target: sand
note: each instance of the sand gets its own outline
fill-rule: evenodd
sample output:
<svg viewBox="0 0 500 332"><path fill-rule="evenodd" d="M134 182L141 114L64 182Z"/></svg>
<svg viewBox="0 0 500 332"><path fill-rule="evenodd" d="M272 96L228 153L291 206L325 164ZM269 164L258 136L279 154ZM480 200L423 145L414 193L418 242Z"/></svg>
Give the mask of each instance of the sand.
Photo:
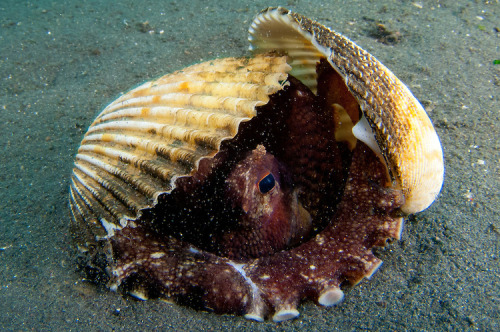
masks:
<svg viewBox="0 0 500 332"><path fill-rule="evenodd" d="M498 1L287 1L195 1L185 2L163 1L27 1L3 0L0 4L0 263L0 330L7 330L192 330L247 329L258 330L412 330L489 331L500 330L499 198L500 66L493 63L500 58L500 6ZM440 196L428 210L406 219L402 240L376 252L385 262L372 278L346 290L345 300L337 307L323 308L309 301L300 305L300 318L279 324L271 322L255 323L241 317L221 316L155 300L141 302L87 282L76 269L75 254L69 231L68 186L74 156L85 130L103 107L121 93L142 82L203 60L247 54L247 29L255 14L268 6L280 4L317 20L344 34L377 57L408 85L427 110L442 141L446 164L446 179ZM378 24L382 23L390 38L384 37Z"/></svg>

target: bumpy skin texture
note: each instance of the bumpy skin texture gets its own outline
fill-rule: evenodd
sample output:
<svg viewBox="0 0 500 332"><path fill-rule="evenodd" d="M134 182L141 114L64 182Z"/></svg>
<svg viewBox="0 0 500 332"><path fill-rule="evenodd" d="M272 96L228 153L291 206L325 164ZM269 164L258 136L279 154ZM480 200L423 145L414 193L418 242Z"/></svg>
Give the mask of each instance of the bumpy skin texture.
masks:
<svg viewBox="0 0 500 332"><path fill-rule="evenodd" d="M373 246L383 246L388 238L399 238L402 220L398 212L404 201L401 191L385 187L388 179L385 167L369 148L359 142L352 153L341 143L337 144L334 139L331 111L327 106L325 96L316 97L303 85L290 76L290 86L276 96L261 110L261 114L275 114L273 119L259 117L241 128L239 136L211 161L201 163L198 173L192 177L179 180L177 189L137 222L131 222L120 230L116 230L110 240L113 259L111 287L121 287L142 298L159 296L198 308L223 313L245 314L248 319L262 320L271 314L276 322L298 316L296 307L302 299L311 299L323 305L335 304L342 299L341 283L345 281L354 284L371 275L381 263L372 253ZM239 216L237 223L246 224L248 219L242 211L251 211L249 203L268 204L248 199L246 185L236 185L242 174L256 172L255 179L262 178L262 165L284 176L278 181L283 187L289 211L279 213L280 217L286 214L281 227L289 227L291 218L308 219L299 213L301 207L288 198L300 196L300 202L311 212L312 224L297 235L289 232L284 243L275 244L267 231L262 232L264 241L253 243L250 251L241 248L239 241L223 241L234 229L231 222L225 226L226 219ZM249 154L241 152L249 146L266 143L268 148L259 147ZM225 157L240 154L240 162L230 163ZM266 218L256 218L257 224L278 220ZM284 162L287 170L275 171L281 167L274 157ZM163 214L179 206L179 214ZM288 171L293 179L293 185L286 181ZM222 195L223 203L215 203L213 199ZM222 239L221 245L213 245L213 239ZM265 158L264 162L256 162L255 155ZM225 201L231 191L232 202ZM190 228L198 231L190 235ZM255 133L266 133L261 138ZM253 257L262 250L259 258ZM204 197L204 203L199 203L199 199ZM190 212L197 217L190 219ZM265 210L267 205L256 209ZM189 213L181 213L187 208Z"/></svg>
<svg viewBox="0 0 500 332"><path fill-rule="evenodd" d="M297 191L293 190L290 176L282 164L272 155L267 153L263 145L258 145L245 159L238 163L225 182L227 186L226 196L233 206L241 209L241 216L236 225L214 240L218 246L217 250L221 255L232 259L253 258L271 255L281 250L285 250L298 243L309 235L312 226L311 217L298 201Z"/></svg>
<svg viewBox="0 0 500 332"><path fill-rule="evenodd" d="M317 301L324 292L338 289L342 282L347 281L353 284L375 271L381 261L372 254L372 247L384 245L387 238L398 237L402 219L397 216L398 209L404 202L401 192L384 187L386 176L385 168L366 146L359 144L354 152L353 159L343 198L331 223L311 240L293 249L262 258L248 260L240 265L229 259L200 250L189 244L171 237L160 239L141 227L126 227L116 232L111 242L116 260L114 270L114 282L127 281L127 287L148 296L155 295L172 299L178 302L220 313L251 314L252 318L265 316L273 312L294 309L301 299L309 298Z"/></svg>

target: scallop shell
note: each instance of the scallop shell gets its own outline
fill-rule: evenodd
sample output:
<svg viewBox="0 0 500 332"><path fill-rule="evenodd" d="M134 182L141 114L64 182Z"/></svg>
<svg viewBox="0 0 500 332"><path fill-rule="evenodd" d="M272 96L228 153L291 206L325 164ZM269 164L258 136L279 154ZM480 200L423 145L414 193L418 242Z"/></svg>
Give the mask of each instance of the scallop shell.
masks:
<svg viewBox="0 0 500 332"><path fill-rule="evenodd" d="M373 56L345 37L310 19L282 8L267 8L256 17L249 30L250 49L256 52L265 52L272 51L289 56L289 63L292 67L291 74L315 91L316 87L316 65L321 58L326 58L336 72L340 74L350 92L356 99L373 132L377 144L393 178L403 190L406 201L401 210L408 214L419 212L425 209L434 201L441 189L444 177L444 166L442 148L436 132L424 109L406 86L387 68ZM360 139L365 141L358 132L356 127L352 132ZM370 142L366 142L370 146L374 146Z"/></svg>
<svg viewBox="0 0 500 332"><path fill-rule="evenodd" d="M253 58L229 58L201 63L143 84L120 97L109 105L99 114L86 133L77 154L71 182L70 203L77 229L90 231L86 239L93 238L92 234L103 238L115 227L124 227L128 220L136 220L142 209L153 206L160 194L170 192L174 187L176 177L189 175L197 166L201 158L215 156L222 141L235 137L240 123L249 120L256 115L256 107L266 104L270 95L282 89L290 67L286 62L286 57L260 55Z"/></svg>

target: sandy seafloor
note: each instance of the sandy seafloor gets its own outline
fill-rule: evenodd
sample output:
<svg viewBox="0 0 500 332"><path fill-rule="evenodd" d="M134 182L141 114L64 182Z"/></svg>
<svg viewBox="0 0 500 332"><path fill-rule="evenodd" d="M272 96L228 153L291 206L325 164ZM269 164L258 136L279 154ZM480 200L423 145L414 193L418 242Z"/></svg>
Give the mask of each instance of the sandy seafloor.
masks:
<svg viewBox="0 0 500 332"><path fill-rule="evenodd" d="M131 1L35 1L1 0L0 10L0 330L86 330L256 330L401 330L500 331L500 234L499 209L500 66L492 63L500 57L500 5L498 1L261 1ZM385 262L371 280L347 289L344 301L336 307L322 308L309 301L300 305L300 318L279 324L271 322L257 323L239 317L215 315L155 300L142 302L85 282L76 270L75 255L69 234L68 186L74 155L87 127L102 108L119 94L144 81L203 60L247 54L247 28L257 11L273 5L282 5L315 19L346 35L377 57L407 84L428 111L442 142L446 163L446 179L440 196L429 209L408 219L401 240L376 253ZM397 43L383 44L376 36L377 22L401 36Z"/></svg>

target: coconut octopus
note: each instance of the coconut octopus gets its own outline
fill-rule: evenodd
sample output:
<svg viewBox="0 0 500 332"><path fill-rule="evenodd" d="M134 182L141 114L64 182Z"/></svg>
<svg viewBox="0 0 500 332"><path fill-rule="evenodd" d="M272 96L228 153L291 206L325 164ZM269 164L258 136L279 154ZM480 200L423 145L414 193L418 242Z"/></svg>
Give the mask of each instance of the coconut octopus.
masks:
<svg viewBox="0 0 500 332"><path fill-rule="evenodd" d="M276 322L299 316L297 307L302 300L311 299L324 306L337 305L343 298L342 284L355 284L372 275L382 263L371 250L401 236L403 216L426 209L434 200L442 185L444 168L441 147L431 122L408 88L376 59L343 36L311 20L282 8L269 8L258 15L249 29L254 57L219 59L195 65L144 84L122 96L103 110L90 127L80 146L73 171L70 198L75 238L83 254L82 265L90 277L142 299L158 297L208 311L237 314L260 322L269 316Z"/></svg>

